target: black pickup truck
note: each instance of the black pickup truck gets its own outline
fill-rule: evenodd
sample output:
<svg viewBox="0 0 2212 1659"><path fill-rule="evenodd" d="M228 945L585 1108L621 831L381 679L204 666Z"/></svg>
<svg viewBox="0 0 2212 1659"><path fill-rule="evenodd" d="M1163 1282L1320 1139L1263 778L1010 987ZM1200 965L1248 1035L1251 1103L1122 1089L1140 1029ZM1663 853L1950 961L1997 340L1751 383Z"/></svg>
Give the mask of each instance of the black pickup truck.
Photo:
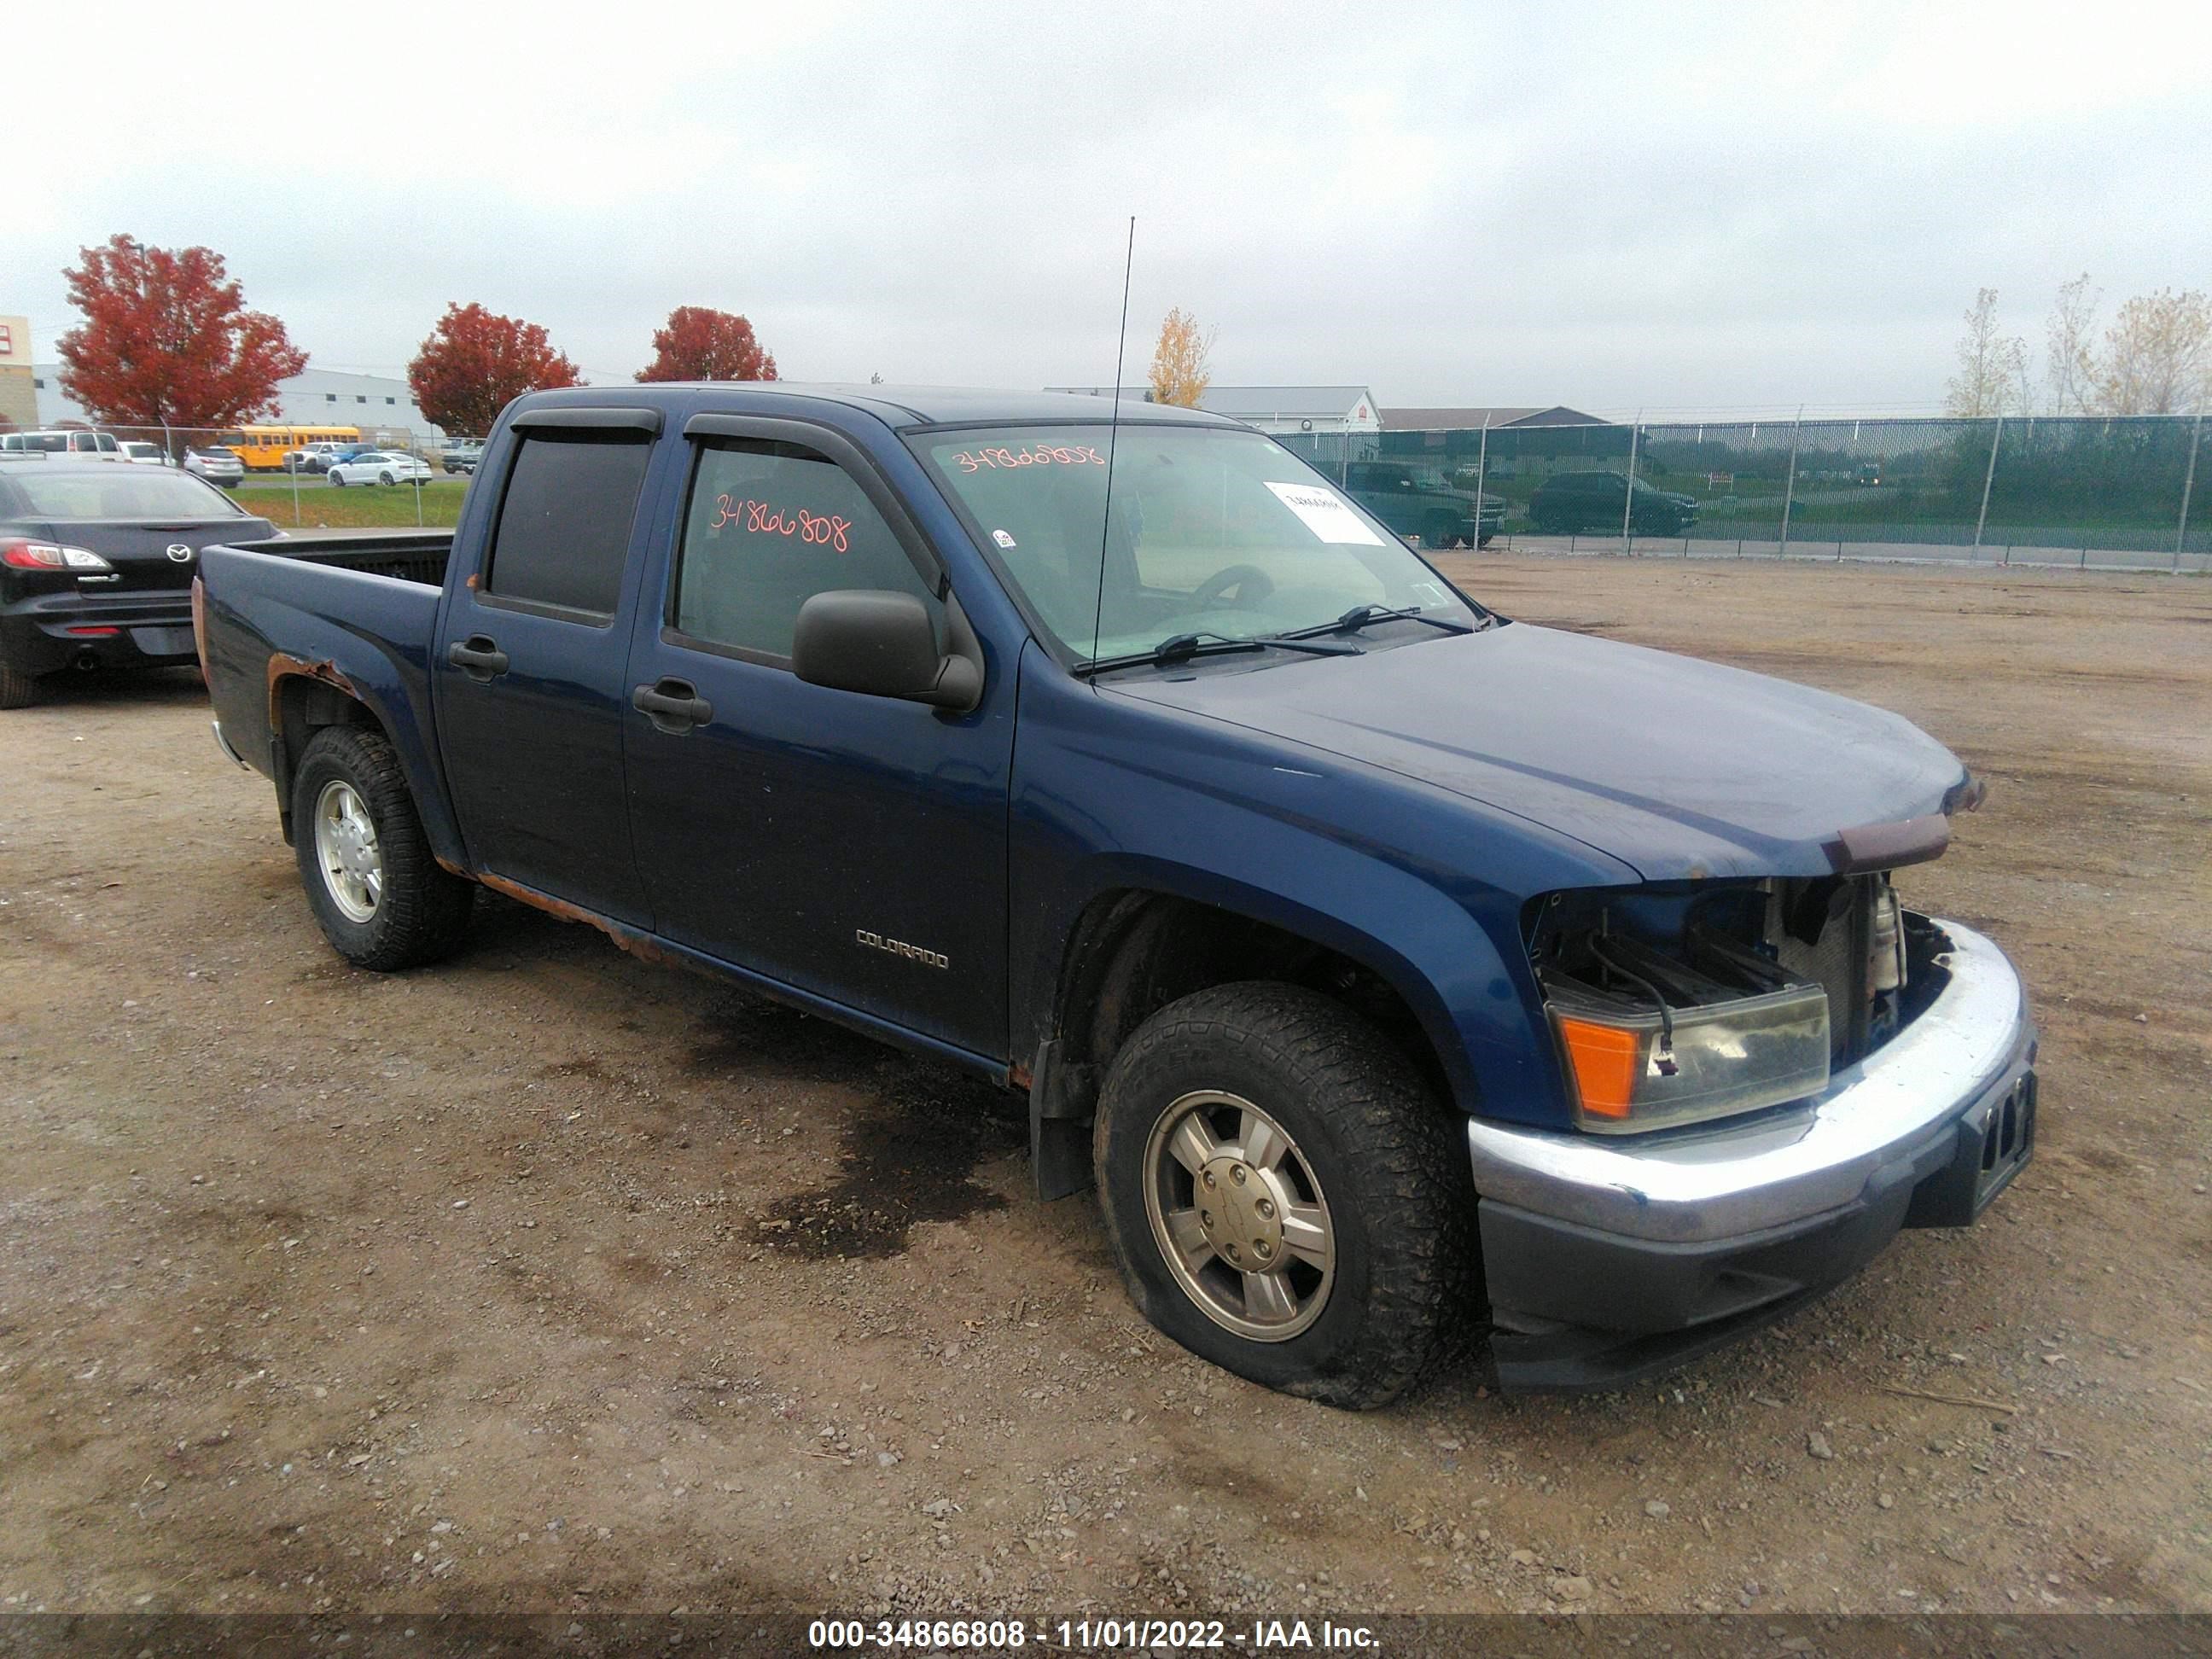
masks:
<svg viewBox="0 0 2212 1659"><path fill-rule="evenodd" d="M1076 396L727 385L574 389L520 398L497 423L455 534L211 550L200 573L200 641L225 750L269 775L313 916L342 956L378 970L424 964L459 947L479 884L1027 1092L1042 1194L1092 1186L1136 1305L1193 1351L1264 1383L1347 1407L1394 1397L1480 1307L1498 1376L1513 1388L1606 1384L1667 1364L1791 1309L1858 1268L1905 1225L1965 1225L2021 1168L2033 1141L2035 1035L2014 969L1988 939L1905 908L1891 872L1937 855L1979 787L1947 750L1894 714L1742 671L1508 620L1458 589L1395 533L1269 439L1215 416Z"/></svg>

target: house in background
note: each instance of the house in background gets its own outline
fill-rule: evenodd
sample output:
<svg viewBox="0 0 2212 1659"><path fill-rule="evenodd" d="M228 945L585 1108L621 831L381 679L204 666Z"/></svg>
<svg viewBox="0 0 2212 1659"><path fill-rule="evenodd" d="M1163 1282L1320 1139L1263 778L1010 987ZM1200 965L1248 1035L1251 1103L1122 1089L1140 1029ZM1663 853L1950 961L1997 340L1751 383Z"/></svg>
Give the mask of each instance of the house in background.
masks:
<svg viewBox="0 0 2212 1659"><path fill-rule="evenodd" d="M1395 407L1380 411L1382 428L1393 431L1453 429L1492 429L1608 424L1600 417L1562 405L1546 408L1528 406L1458 407Z"/></svg>

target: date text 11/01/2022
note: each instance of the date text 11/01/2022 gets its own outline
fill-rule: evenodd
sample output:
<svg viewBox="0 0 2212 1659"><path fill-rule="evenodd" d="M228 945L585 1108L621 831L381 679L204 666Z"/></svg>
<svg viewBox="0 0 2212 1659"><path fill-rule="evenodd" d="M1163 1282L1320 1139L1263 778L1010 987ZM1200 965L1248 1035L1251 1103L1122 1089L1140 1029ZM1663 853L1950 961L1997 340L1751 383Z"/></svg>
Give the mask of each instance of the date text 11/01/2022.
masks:
<svg viewBox="0 0 2212 1659"><path fill-rule="evenodd" d="M1040 1197L1091 1190L1135 1306L1194 1352L1268 1386L1348 1407L1385 1403L1448 1352L1455 1322L1485 1320L1484 1360L1507 1389L1610 1386L1713 1347L1840 1283L1907 1227L1970 1225L2033 1155L2038 1040L2018 975L1991 939L1907 908L1893 877L1939 854L1982 787L1946 748L1894 714L1736 669L1506 619L1463 592L1340 491L1264 434L1197 411L1134 404L1111 432L1092 398L1035 394L758 385L577 389L525 396L500 418L455 532L210 549L196 589L198 640L226 752L268 774L314 919L347 960L389 972L459 949L477 885L597 927L639 955L689 964L1026 1091Z"/></svg>
<svg viewBox="0 0 2212 1659"><path fill-rule="evenodd" d="M808 1646L817 1650L921 1649L951 1651L970 1649L1001 1650L1036 1644L1074 1651L1151 1651L1163 1647L1177 1651L1222 1649L1232 1644L1247 1651L1370 1650L1381 1645L1371 1626L1327 1620L1260 1619L1233 1631L1224 1620L1108 1618L1040 1622L1033 1626L1022 1620L816 1620L808 1626Z"/></svg>

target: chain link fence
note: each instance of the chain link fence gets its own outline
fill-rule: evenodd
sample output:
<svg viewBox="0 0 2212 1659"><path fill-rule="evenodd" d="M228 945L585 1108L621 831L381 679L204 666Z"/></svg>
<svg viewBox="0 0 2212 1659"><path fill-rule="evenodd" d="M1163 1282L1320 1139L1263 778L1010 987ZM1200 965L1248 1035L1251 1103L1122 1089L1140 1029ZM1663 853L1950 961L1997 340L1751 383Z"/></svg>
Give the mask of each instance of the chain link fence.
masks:
<svg viewBox="0 0 2212 1659"><path fill-rule="evenodd" d="M1624 422L1280 434L1280 439L1401 532L1448 546L1480 511L1484 544L1527 551L1949 561L2204 572L2212 568L2212 453L2203 453L2202 416Z"/></svg>
<svg viewBox="0 0 2212 1659"><path fill-rule="evenodd" d="M1279 434L1279 438L1397 531L1441 547L1474 540L1516 551L1965 562L2204 573L2212 570L2212 453L2205 453L2203 416L1887 418L1674 422L1625 422ZM325 428L105 427L68 433L70 447L188 469L228 489L254 514L291 527L456 523L476 450L408 428L362 426L343 439L316 435ZM333 482L332 459L353 449L402 458L416 465L343 466ZM53 442L54 434L9 434L0 443Z"/></svg>
<svg viewBox="0 0 2212 1659"><path fill-rule="evenodd" d="M34 464L40 455L98 456L122 463L181 468L227 491L246 511L288 528L334 528L454 525L477 451L475 447L402 426L195 427L102 425L0 434L0 461Z"/></svg>

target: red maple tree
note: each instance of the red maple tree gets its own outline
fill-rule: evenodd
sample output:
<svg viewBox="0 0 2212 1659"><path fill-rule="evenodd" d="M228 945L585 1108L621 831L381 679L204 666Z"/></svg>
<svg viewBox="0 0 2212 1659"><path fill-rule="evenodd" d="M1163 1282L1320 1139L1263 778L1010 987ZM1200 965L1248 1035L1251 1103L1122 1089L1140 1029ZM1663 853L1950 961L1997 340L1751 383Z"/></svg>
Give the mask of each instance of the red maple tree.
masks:
<svg viewBox="0 0 2212 1659"><path fill-rule="evenodd" d="M172 250L145 246L126 234L117 234L105 246L81 249L82 265L64 272L70 299L87 320L57 340L62 389L99 422L121 425L221 426L275 412L278 382L303 370L308 357L291 344L281 321L245 307L240 283L228 278L223 258L204 246Z"/></svg>
<svg viewBox="0 0 2212 1659"><path fill-rule="evenodd" d="M494 313L481 305L451 303L407 368L409 385L425 418L453 434L487 434L501 410L515 398L531 391L583 385L575 363L550 346L544 327Z"/></svg>
<svg viewBox="0 0 2212 1659"><path fill-rule="evenodd" d="M745 317L703 307L681 306L671 312L666 325L652 337L656 356L636 377L641 382L707 380L774 380L779 377L775 359L763 346Z"/></svg>

